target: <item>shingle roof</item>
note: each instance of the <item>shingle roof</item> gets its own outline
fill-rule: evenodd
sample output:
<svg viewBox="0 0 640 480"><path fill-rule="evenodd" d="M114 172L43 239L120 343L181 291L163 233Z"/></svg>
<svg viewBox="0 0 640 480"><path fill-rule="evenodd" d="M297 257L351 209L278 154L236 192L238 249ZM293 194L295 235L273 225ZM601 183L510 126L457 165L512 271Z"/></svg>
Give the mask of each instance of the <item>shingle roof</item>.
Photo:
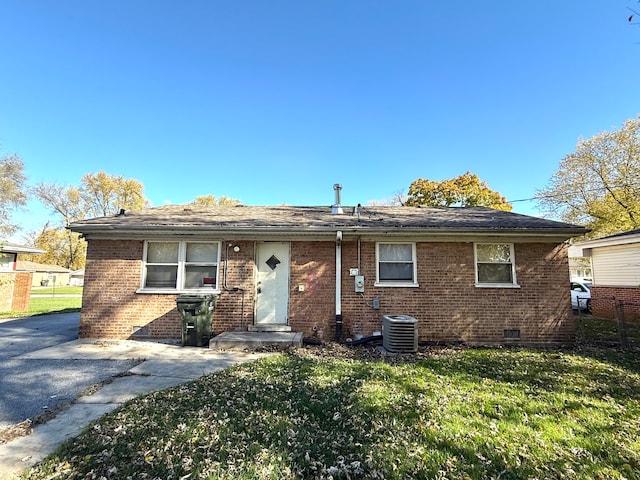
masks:
<svg viewBox="0 0 640 480"><path fill-rule="evenodd" d="M16 266L18 270L32 271L37 272L49 272L64 273L68 273L70 270L60 266L51 264L44 264L30 261L26 261L18 260Z"/></svg>
<svg viewBox="0 0 640 480"><path fill-rule="evenodd" d="M589 240L575 244L576 247L582 249L595 248L609 246L635 244L640 243L640 229L635 229L627 232L623 232Z"/></svg>
<svg viewBox="0 0 640 480"><path fill-rule="evenodd" d="M0 252L23 253L44 253L43 249L21 245L14 243L0 240Z"/></svg>
<svg viewBox="0 0 640 480"><path fill-rule="evenodd" d="M411 233L415 234L442 233L510 233L563 236L567 238L584 234L588 230L575 225L481 207L467 207L463 208L384 206L343 207L344 214L332 214L329 206L209 206L171 205L124 213L120 215L83 220L68 225L71 230L88 235L142 234L224 232L234 232L240 234L258 233L286 234L334 233L338 230L354 233Z"/></svg>
<svg viewBox="0 0 640 480"><path fill-rule="evenodd" d="M592 240L599 240L612 239L631 236L640 234L640 229L634 229L636 230L632 230L615 234L610 235L603 237L598 238Z"/></svg>

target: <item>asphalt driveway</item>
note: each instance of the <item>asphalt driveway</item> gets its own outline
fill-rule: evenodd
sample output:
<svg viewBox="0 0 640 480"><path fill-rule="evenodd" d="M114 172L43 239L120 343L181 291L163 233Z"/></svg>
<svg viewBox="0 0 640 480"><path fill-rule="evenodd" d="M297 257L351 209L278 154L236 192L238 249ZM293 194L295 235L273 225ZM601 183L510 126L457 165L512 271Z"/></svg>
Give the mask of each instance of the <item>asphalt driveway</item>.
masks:
<svg viewBox="0 0 640 480"><path fill-rule="evenodd" d="M25 354L78 339L79 313L27 317L13 320L0 321L0 430L9 426L37 416L59 405L75 399L83 390L128 370L135 366L137 362L130 360L43 359L21 358Z"/></svg>

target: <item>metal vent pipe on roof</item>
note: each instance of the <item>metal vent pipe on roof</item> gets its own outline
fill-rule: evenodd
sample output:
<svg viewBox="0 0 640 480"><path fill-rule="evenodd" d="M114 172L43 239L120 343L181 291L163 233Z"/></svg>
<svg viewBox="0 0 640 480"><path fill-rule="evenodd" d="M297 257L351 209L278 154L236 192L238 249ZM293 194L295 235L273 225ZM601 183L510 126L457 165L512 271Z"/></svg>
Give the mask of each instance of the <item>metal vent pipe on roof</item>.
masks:
<svg viewBox="0 0 640 480"><path fill-rule="evenodd" d="M335 193L335 199L334 204L332 207L332 214L342 214L343 210L341 204L341 191L342 187L341 184L334 184L333 188Z"/></svg>

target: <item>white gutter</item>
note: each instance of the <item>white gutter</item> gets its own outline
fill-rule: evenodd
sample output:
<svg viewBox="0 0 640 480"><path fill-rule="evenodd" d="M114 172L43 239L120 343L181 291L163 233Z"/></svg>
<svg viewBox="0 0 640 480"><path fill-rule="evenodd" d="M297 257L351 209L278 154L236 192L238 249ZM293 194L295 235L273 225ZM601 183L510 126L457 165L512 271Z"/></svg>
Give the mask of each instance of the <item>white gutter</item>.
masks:
<svg viewBox="0 0 640 480"><path fill-rule="evenodd" d="M336 227L345 235L371 237L377 236L386 237L412 237L424 239L454 239L458 241L462 238L491 236L516 238L523 237L530 238L565 239L581 235L582 231L571 230L535 229L497 229L425 228L387 227L341 228L337 226L315 227L309 226L295 228L281 228L272 226L264 227L221 227L197 225L186 225L182 227L164 225L123 227L90 225L86 224L77 224L66 227L71 230L85 235L104 238L118 236L142 236L146 238L150 235L216 235L236 238L240 236L279 236L320 237L335 238Z"/></svg>
<svg viewBox="0 0 640 480"><path fill-rule="evenodd" d="M342 339L342 325L341 302L341 270L342 266L341 257L341 253L342 231L336 231L336 271L335 290L335 294L336 328L336 339L339 343Z"/></svg>

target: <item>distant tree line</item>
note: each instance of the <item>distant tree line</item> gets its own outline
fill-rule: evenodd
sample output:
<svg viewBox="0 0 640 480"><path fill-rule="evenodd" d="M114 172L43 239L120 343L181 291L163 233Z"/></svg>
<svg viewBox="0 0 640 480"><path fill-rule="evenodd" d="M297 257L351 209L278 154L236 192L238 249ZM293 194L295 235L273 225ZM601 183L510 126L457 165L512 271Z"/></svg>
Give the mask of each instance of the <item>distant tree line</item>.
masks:
<svg viewBox="0 0 640 480"><path fill-rule="evenodd" d="M590 237L597 237L640 228L640 116L624 122L620 128L602 132L588 139L579 139L575 151L565 156L546 186L538 190L535 197L540 208L548 217L585 226L591 230ZM28 186L23 163L17 154L0 157L0 241L17 231L19 227L10 215L25 206L30 197L35 197L52 212L53 218L37 231L27 233L26 242L46 252L33 260L74 269L83 268L86 254L86 244L78 235L65 228L69 223L88 218L115 215L120 209L137 210L151 206L144 194L144 185L140 181L112 175L103 171L85 174L77 186L71 186L42 182L32 187ZM408 206L469 207L478 206L511 211L513 206L498 192L493 190L475 174L468 171L458 177L442 180L418 178L409 185L408 193L397 192L390 203ZM233 205L241 202L236 199L208 194L196 198L189 204L198 206Z"/></svg>

